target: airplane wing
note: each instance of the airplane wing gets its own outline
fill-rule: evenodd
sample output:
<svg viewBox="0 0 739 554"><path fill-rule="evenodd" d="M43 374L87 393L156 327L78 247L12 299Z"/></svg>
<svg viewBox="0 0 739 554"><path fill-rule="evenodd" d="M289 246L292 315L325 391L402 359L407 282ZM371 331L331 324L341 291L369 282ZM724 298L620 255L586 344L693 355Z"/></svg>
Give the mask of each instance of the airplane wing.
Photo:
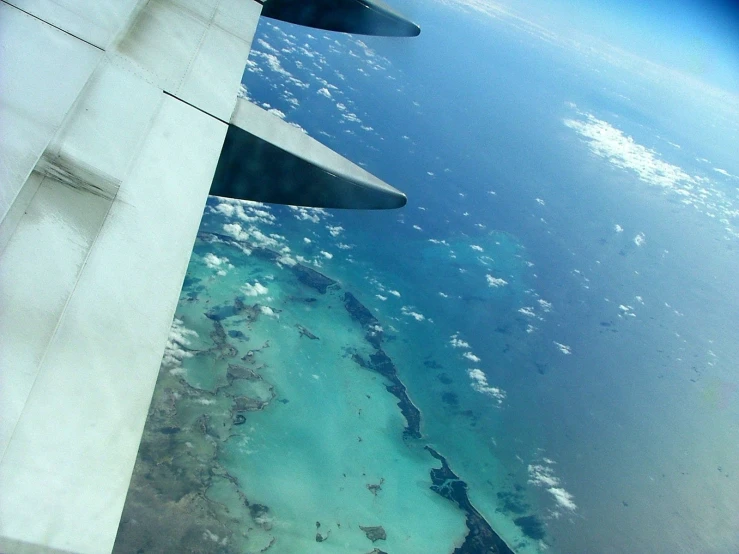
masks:
<svg viewBox="0 0 739 554"><path fill-rule="evenodd" d="M236 96L260 15L331 30L401 36L418 35L418 27L372 0L0 0L0 551L99 553L112 549L158 370L208 192L229 197L312 206L355 208L390 208L405 205L405 195L264 110Z"/></svg>

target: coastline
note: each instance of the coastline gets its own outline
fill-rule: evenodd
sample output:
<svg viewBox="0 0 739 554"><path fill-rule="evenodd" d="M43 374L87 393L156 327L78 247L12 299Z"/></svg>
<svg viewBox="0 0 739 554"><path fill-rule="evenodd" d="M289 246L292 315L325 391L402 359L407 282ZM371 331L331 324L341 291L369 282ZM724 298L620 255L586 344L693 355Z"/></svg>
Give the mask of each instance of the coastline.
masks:
<svg viewBox="0 0 739 554"><path fill-rule="evenodd" d="M192 552L268 552L277 542L272 507L247 498L242 481L219 461L227 443L239 434L253 414L264 411L276 401L286 403L263 374L269 364L262 359L271 347L269 339L258 348L250 347L242 357L243 341L250 339L243 332L224 328L224 321L237 320L243 322L246 331L269 313L258 302L251 304L238 293L230 302L211 307L203 314L209 323L209 331L186 349L187 355L213 359L212 367L218 369L218 375L212 383L193 387L181 372L163 363L138 457L116 544L116 552L136 551L155 537L160 549L175 541L190 541ZM423 442L421 412L413 403L391 359L382 348L384 333L379 321L357 297L328 276L302 264L288 266L297 282L321 296L335 295L353 321L361 327L366 348L355 348L345 353L355 365L381 376L385 382L382 387L394 396L405 423L401 438L410 449L421 448L443 464L441 468L427 468L430 490L454 504L464 514L467 530L461 545L448 551L458 554L477 552L504 553L512 552L466 497L467 485L450 469L445 457ZM213 233L199 233L198 240L204 245L216 243L241 250L244 245L229 237ZM204 287L193 277L182 291L181 303L185 306L193 303ZM280 254L267 248L249 248L256 259L279 264ZM322 340L303 324L294 324L300 339L313 342ZM331 537L331 530L316 524L315 541L322 543ZM382 489L384 477L369 483L365 486L375 497ZM299 298L307 307L319 300L309 296ZM200 407L200 415L193 414L195 405Z"/></svg>

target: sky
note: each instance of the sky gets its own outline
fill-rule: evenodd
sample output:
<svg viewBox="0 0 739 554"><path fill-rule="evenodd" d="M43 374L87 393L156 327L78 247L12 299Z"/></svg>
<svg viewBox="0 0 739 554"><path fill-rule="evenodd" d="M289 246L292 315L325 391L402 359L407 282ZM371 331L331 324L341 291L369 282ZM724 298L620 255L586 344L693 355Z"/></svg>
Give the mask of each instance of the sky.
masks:
<svg viewBox="0 0 739 554"><path fill-rule="evenodd" d="M664 66L690 75L711 84L735 93L739 92L739 16L737 10L727 2L686 0L640 2L635 0L594 2L590 0L575 0L566 4L536 1L520 5L551 17L560 28L572 28L582 33L599 37L605 41Z"/></svg>
<svg viewBox="0 0 739 554"><path fill-rule="evenodd" d="M501 3L485 0L443 0L448 3L454 3L489 13L504 13L520 17L558 35L588 45L600 43L601 47L611 46L676 71L733 94L739 94L739 10L730 3L714 0L659 0L647 2L632 0L604 0L596 2L592 0L573 0L566 2L553 2L546 0L511 0Z"/></svg>

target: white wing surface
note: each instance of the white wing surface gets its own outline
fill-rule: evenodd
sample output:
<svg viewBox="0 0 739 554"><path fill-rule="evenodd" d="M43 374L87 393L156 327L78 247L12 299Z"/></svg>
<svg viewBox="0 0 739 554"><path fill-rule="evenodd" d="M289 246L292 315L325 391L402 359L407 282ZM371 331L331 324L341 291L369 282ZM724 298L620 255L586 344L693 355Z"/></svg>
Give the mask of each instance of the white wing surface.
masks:
<svg viewBox="0 0 739 554"><path fill-rule="evenodd" d="M296 137L276 118L236 97L263 4L253 0L0 0L0 551L100 553L112 549L151 396L202 211L218 167L225 195L246 198L272 194L271 201L351 207L396 207L406 203L403 194L305 136ZM229 156L256 157L267 171L270 164L308 164L320 186L308 194L291 172L272 173L274 190L248 188L220 162L226 136L251 137L229 146ZM358 0L335 1L332 10ZM271 16L280 17L280 7L275 3ZM359 2L362 12L373 4Z"/></svg>

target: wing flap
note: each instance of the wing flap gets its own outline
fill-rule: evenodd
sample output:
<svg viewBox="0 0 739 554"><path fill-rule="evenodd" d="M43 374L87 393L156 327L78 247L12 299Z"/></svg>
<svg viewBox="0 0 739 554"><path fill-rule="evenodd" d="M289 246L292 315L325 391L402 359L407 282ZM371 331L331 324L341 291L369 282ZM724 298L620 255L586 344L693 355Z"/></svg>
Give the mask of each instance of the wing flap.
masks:
<svg viewBox="0 0 739 554"><path fill-rule="evenodd" d="M272 203L329 208L372 209L386 209L403 207L407 201L404 194L307 135L302 130L287 123L276 116L241 98L232 117L211 188L212 195Z"/></svg>
<svg viewBox="0 0 739 554"><path fill-rule="evenodd" d="M370 35L411 37L420 35L419 27L383 3L375 0L265 0L262 16L306 26L332 31Z"/></svg>

